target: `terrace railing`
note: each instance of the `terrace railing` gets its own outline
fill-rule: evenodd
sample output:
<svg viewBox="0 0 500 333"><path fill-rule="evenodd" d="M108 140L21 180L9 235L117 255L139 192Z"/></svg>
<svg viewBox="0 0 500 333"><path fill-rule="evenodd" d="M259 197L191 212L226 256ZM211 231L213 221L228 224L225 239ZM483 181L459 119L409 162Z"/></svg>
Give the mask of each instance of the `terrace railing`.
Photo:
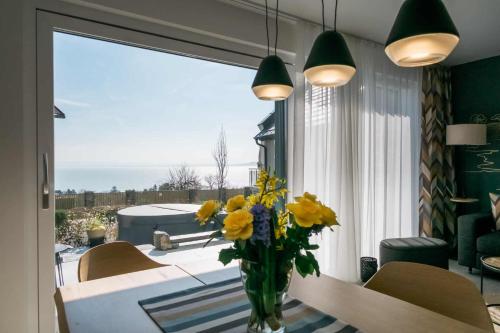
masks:
<svg viewBox="0 0 500 333"><path fill-rule="evenodd" d="M119 206L138 205L168 203L201 203L208 200L217 200L219 197L219 190L202 190L157 191L133 191L101 193L88 191L76 194L64 194L56 195L55 199L56 205L56 209L69 209L81 207ZM247 196L254 191L252 187L246 187L235 189L224 189L223 197L228 198L240 194Z"/></svg>

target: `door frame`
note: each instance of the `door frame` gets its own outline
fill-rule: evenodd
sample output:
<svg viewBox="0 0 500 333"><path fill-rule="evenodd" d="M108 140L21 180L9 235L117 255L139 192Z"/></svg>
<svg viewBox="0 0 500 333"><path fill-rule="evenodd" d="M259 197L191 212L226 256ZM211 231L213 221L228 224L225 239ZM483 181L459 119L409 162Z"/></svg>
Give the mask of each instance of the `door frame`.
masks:
<svg viewBox="0 0 500 333"><path fill-rule="evenodd" d="M205 45L149 32L136 30L118 26L41 10L37 10L36 59L37 157L37 163L38 213L37 217L38 265L38 310L39 332L55 332L55 322L53 297L55 289L54 250L55 235L53 226L55 209L54 190L54 122L53 115L54 95L53 32L60 32L98 39L153 50L249 68L257 68L262 58L262 50L255 48L255 52L244 52ZM275 102L275 109L279 112L281 121L276 124L277 137L281 138L276 151L283 150L280 154L276 153L277 165L281 166L280 176L285 176L286 146L285 142L286 128L286 102ZM49 195L48 208L43 208L43 185L48 182ZM44 154L48 163L44 165Z"/></svg>

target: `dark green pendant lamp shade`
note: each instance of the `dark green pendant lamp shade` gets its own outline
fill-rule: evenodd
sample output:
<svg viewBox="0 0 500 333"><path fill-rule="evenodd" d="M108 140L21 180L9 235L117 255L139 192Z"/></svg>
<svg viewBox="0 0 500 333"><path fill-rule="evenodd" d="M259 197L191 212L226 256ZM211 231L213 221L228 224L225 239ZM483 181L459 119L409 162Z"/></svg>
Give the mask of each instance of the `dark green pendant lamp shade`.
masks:
<svg viewBox="0 0 500 333"><path fill-rule="evenodd" d="M304 67L304 74L307 80L314 86L327 87L334 87L343 85L350 81L356 71L356 66L343 36L339 32L332 30L323 32L318 36L313 45L309 56Z"/></svg>
<svg viewBox="0 0 500 333"><path fill-rule="evenodd" d="M321 1L322 7L323 31L316 39L313 44L311 51L304 67L304 75L309 83L314 86L325 87L336 87L344 85L350 81L356 72L356 67L346 42L342 35L336 30L337 20L337 14L338 0L335 1L334 22L334 29L325 31L325 13L324 0Z"/></svg>
<svg viewBox="0 0 500 333"><path fill-rule="evenodd" d="M453 50L459 42L459 34L445 6L441 0L406 0L400 9L386 43L386 53L391 60L399 66L406 67L414 67L423 66L439 62L445 59Z"/></svg>
<svg viewBox="0 0 500 333"><path fill-rule="evenodd" d="M266 26L267 48L268 56L263 59L260 64L252 85L252 89L257 98L264 100L275 100L273 101L283 100L289 97L293 90L293 85L283 61L277 56L278 30L279 0L276 0L276 10L275 29L276 33L275 38L274 55L269 55L270 51L269 42L268 15L268 5L267 0L265 1L266 17Z"/></svg>
<svg viewBox="0 0 500 333"><path fill-rule="evenodd" d="M284 100L293 92L293 84L286 69L284 62L277 55L270 55L263 59L259 67L252 85L252 89L254 93L259 99L266 100Z"/></svg>

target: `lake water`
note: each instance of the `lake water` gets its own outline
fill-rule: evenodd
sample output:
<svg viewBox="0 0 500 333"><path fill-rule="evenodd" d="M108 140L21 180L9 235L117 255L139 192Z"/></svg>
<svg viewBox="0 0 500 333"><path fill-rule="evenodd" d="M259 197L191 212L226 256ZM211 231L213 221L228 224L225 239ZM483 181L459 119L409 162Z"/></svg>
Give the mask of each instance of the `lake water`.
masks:
<svg viewBox="0 0 500 333"><path fill-rule="evenodd" d="M171 167L164 167L60 167L55 169L55 186L56 190L62 190L73 189L78 192L84 190L99 192L107 192L115 185L120 192L128 189L141 190L162 184L168 177L168 172ZM229 166L227 179L230 187L243 187L249 185L249 169L257 167L255 165ZM204 185L203 176L216 173L215 166L188 166L194 169Z"/></svg>

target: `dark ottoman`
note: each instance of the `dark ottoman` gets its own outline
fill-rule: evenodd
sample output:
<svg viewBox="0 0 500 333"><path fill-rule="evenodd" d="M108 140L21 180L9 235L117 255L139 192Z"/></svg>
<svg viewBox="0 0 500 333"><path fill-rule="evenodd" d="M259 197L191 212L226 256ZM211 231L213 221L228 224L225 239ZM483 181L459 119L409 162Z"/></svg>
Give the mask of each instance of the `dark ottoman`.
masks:
<svg viewBox="0 0 500 333"><path fill-rule="evenodd" d="M380 242L380 267L384 265L385 263L393 261L399 261L420 263L448 269L448 243L440 239L419 237L412 237L410 238L400 238L386 239Z"/></svg>

